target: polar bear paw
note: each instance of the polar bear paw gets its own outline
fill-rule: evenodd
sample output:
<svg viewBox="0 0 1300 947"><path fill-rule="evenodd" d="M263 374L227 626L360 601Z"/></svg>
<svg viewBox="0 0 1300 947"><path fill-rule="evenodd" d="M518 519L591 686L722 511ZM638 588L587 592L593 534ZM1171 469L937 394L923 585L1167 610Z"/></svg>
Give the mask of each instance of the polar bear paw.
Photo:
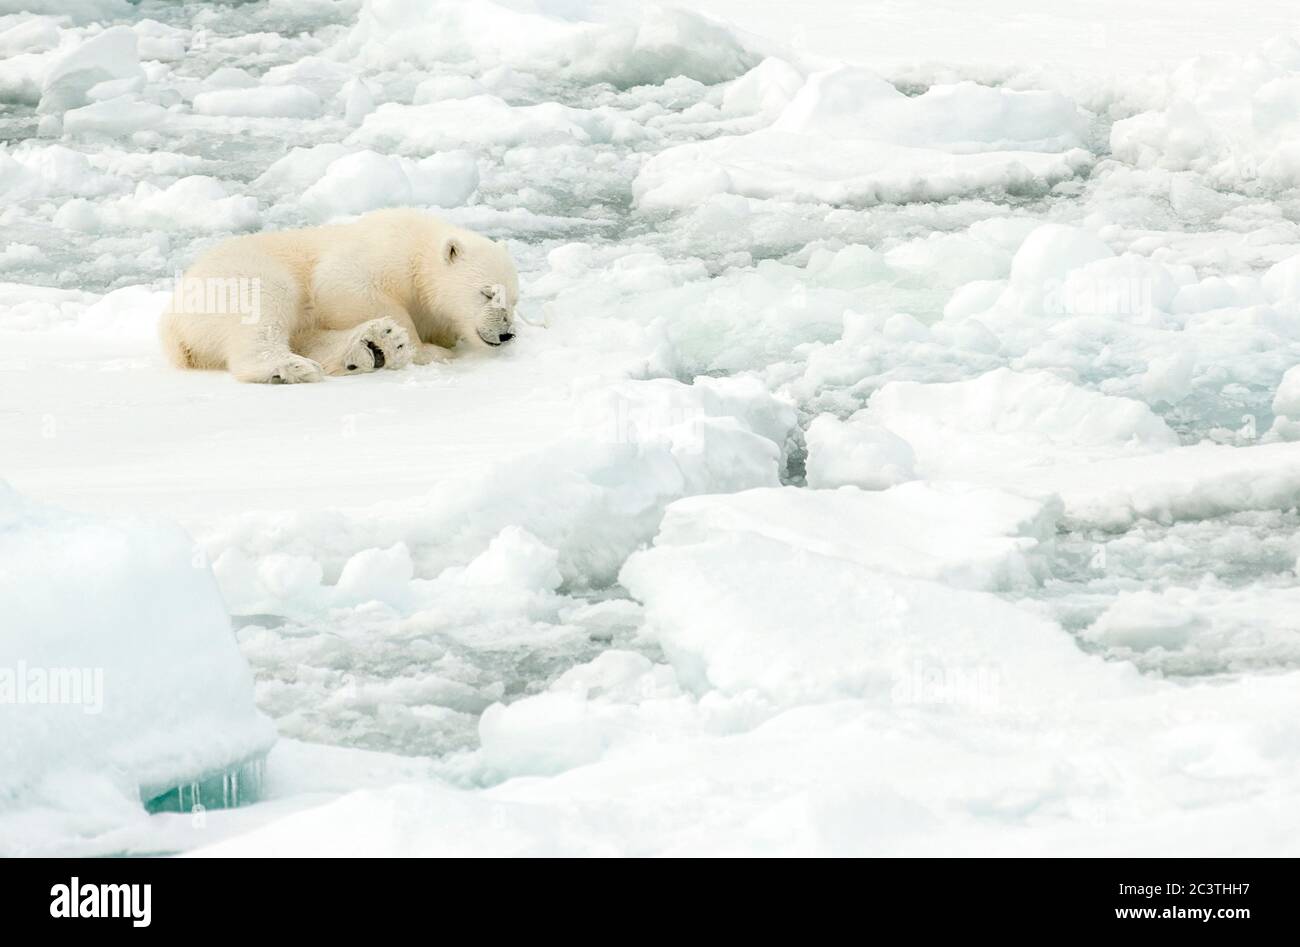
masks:
<svg viewBox="0 0 1300 947"><path fill-rule="evenodd" d="M272 358L233 372L239 380L247 382L274 384L314 383L323 380L324 372L321 365L311 359L297 355L290 354L277 358Z"/></svg>
<svg viewBox="0 0 1300 947"><path fill-rule="evenodd" d="M340 355L340 374L359 374L386 368L397 369L411 364L414 350L407 330L390 318L380 318L362 324L353 331Z"/></svg>

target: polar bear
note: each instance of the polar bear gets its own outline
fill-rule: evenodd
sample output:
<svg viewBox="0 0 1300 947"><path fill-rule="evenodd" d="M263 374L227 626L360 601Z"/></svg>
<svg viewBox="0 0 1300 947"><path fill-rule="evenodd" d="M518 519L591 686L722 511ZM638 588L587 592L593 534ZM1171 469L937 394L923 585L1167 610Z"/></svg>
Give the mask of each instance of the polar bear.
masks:
<svg viewBox="0 0 1300 947"><path fill-rule="evenodd" d="M170 359L180 367L226 369L239 381L266 383L315 382L327 375L357 374L447 359L458 340L479 348L496 347L512 339L519 290L516 269L506 249L491 240L414 209L392 209L368 213L352 222L230 238L204 253L179 281L160 324L161 341Z"/></svg>

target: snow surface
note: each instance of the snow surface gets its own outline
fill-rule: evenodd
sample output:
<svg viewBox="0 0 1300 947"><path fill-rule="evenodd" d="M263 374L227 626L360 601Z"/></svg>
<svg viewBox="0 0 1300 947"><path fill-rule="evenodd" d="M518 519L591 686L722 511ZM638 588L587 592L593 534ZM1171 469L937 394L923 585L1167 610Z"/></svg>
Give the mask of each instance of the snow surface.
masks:
<svg viewBox="0 0 1300 947"><path fill-rule="evenodd" d="M691 10L612 0L280 0L239 5L29 1L0 8L0 474L0 672L16 665L103 668L104 708L0 705L0 828L12 851L65 854L1295 854L1300 783L1300 580L1300 153L1295 149L1300 57L1291 4L1257 0L1247 14L1215 3L829 3L812 6L712 0ZM507 241L522 271L521 338L499 352L316 385L269 388L167 367L153 335L171 280L199 251L231 233L311 224L408 203ZM146 816L138 794L269 749L263 800L244 809Z"/></svg>

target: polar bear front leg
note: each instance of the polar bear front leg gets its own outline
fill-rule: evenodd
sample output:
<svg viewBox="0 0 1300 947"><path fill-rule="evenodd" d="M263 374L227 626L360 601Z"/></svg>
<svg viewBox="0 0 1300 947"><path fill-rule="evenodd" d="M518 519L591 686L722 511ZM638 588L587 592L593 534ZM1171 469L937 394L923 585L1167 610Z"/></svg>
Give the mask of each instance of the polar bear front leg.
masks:
<svg viewBox="0 0 1300 947"><path fill-rule="evenodd" d="M408 363L422 365L449 360L455 356L450 349L423 341L418 328L405 307L386 294L362 291L357 286L365 283L365 275L351 272L346 264L334 263L328 269L318 265L314 290L321 327L318 333L324 335L348 330L354 323L354 313L373 313L379 317L373 321L392 322L404 330L409 341L404 353ZM364 360L344 363L362 365L357 371L364 370ZM324 339L312 342L323 347L318 350L323 352ZM386 368L391 362L385 354ZM347 370L336 372L331 373L350 374Z"/></svg>
<svg viewBox="0 0 1300 947"><path fill-rule="evenodd" d="M439 345L423 342L417 328L407 312L399 306L393 304L390 318L405 329L414 346L412 358L412 363L418 365L446 362L454 358L454 353L449 349Z"/></svg>
<svg viewBox="0 0 1300 947"><path fill-rule="evenodd" d="M400 324L388 317L368 321L352 329L316 330L294 339L294 348L302 354L320 363L326 373L333 375L362 374L385 368L398 369L411 363L414 351L409 334Z"/></svg>

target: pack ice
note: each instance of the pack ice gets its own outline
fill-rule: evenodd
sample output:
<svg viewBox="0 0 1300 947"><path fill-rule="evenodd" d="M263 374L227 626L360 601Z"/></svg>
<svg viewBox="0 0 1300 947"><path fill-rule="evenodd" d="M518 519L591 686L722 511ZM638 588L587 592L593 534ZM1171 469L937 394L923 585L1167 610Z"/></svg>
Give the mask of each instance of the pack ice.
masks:
<svg viewBox="0 0 1300 947"><path fill-rule="evenodd" d="M1229 9L1194 22L1165 0L1140 15L1180 19L1177 37L1114 7L1109 43L1085 43L1071 13L1046 4L1007 52L954 5L809 8L790 35L765 37L766 6L710 0L697 10L629 2L283 0L234 6L81 0L0 13L0 477L0 806L5 853L128 854L1293 854L1300 745L1289 723L1300 709L1300 247L1295 140L1300 44L1275 30L1291 11L1270 1L1248 19ZM174 274L207 245L238 232L319 224L391 205L419 206L508 243L522 274L519 340L488 356L276 390L166 367L153 335ZM256 803L214 809L209 788L266 759Z"/></svg>

